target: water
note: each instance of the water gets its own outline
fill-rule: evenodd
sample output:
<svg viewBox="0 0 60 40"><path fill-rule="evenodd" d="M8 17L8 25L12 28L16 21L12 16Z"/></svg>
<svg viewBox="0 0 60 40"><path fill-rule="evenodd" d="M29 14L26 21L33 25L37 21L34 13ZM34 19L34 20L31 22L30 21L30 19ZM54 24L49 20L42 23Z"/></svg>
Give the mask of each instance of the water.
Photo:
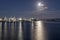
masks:
<svg viewBox="0 0 60 40"><path fill-rule="evenodd" d="M23 36L22 25L22 21L20 21L19 24L19 31L18 35L19 33L18 37L19 35L18 40L23 40Z"/></svg>
<svg viewBox="0 0 60 40"><path fill-rule="evenodd" d="M47 39L50 40L60 40L60 22L56 22L50 21L52 22L47 21L49 22L44 22L44 26L46 31L48 32L46 32L47 34Z"/></svg>
<svg viewBox="0 0 60 40"><path fill-rule="evenodd" d="M36 40L60 40L60 22L50 21L37 21L34 27L35 27L34 33L33 34L35 38L33 39Z"/></svg>
<svg viewBox="0 0 60 40"><path fill-rule="evenodd" d="M18 22L14 22L16 23L11 22L13 23L5 22L0 22L0 40L56 40L60 40L60 22L50 21L32 21L34 22L30 21L20 21ZM4 26L4 24L5 24L5 25ZM7 24L7 25L6 26L6 24ZM2 39L1 38L2 36Z"/></svg>
<svg viewBox="0 0 60 40"><path fill-rule="evenodd" d="M1 40L1 35L2 37L1 33L2 35L1 31L2 33L2 29L1 25L2 27L2 22L0 22L0 40Z"/></svg>
<svg viewBox="0 0 60 40"><path fill-rule="evenodd" d="M45 37L45 32L43 24L43 21L35 21L35 27L34 25L35 29L34 31L36 31L32 34L35 34L35 40L46 40Z"/></svg>

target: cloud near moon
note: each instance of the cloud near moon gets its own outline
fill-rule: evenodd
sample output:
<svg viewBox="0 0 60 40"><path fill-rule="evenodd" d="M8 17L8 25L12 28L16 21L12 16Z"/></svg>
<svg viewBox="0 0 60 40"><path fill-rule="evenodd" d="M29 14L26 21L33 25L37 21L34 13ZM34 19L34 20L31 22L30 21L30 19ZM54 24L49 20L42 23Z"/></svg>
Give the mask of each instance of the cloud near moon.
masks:
<svg viewBox="0 0 60 40"><path fill-rule="evenodd" d="M37 2L37 10L42 11L48 8L49 7L47 7L41 2Z"/></svg>

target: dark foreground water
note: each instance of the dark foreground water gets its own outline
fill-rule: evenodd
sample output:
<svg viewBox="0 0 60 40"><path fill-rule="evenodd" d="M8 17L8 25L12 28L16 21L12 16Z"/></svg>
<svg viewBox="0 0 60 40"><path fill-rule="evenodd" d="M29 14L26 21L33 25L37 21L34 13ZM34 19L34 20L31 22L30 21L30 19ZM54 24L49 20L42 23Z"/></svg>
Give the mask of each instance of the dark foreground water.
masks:
<svg viewBox="0 0 60 40"><path fill-rule="evenodd" d="M47 31L47 39L50 40L60 40L60 22L56 22L50 21L52 22L47 21L49 22L44 22L44 26L46 31Z"/></svg>
<svg viewBox="0 0 60 40"><path fill-rule="evenodd" d="M36 34L39 34L38 32L39 32L39 28L37 28L37 26L36 26L37 30L32 33L31 31L33 31L33 30L31 30L33 28L31 27L31 22L22 22L23 25L22 26L19 26L20 24L19 23L16 23L16 24L19 24L19 25L16 25L16 30L15 31L13 31L14 28L10 28L10 26L13 27L13 26L11 26L11 23L10 26L6 26L9 27L9 29L6 29L7 30L7 33L6 32L4 33L4 24L2 25L2 34L0 33L0 35L2 35L2 36L0 36L1 37L0 40L39 40L39 38L41 38L41 36L38 36L38 35L37 36L35 35L35 32ZM46 35L46 40L60 40L60 22L55 22L55 21L43 21L43 23L42 24L46 32L45 36ZM4 34L5 34L5 36L7 35L7 37L5 37L5 39L4 39ZM36 39L32 38L32 34ZM20 28L21 30L19 30L19 27L22 27L22 29ZM1 25L0 25L0 30L1 30ZM21 31L23 32L23 34L21 34ZM41 24L38 25L38 26L41 26ZM22 38L21 36L23 36ZM11 30L12 30L12 33ZM20 31L20 33L19 32ZM40 28L41 29L41 28ZM34 30L35 30L35 29ZM35 36L36 36L36 37Z"/></svg>

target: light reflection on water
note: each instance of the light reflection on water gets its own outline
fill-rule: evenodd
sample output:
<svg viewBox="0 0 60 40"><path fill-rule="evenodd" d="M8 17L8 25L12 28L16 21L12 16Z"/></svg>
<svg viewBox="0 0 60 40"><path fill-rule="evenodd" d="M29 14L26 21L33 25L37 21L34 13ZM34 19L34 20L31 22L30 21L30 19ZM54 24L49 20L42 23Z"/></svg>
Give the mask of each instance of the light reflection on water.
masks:
<svg viewBox="0 0 60 40"><path fill-rule="evenodd" d="M35 40L45 40L44 33L45 35L44 31L43 22L41 21L35 21ZM34 33L33 32L33 34L34 34Z"/></svg>
<svg viewBox="0 0 60 40"><path fill-rule="evenodd" d="M19 31L18 35L19 33L18 37L19 35L18 40L23 40L23 35L22 31L23 33L22 28L22 23L21 25L22 22L20 20L19 25Z"/></svg>
<svg viewBox="0 0 60 40"><path fill-rule="evenodd" d="M16 31L18 31L18 33L17 33L18 36L17 37L18 37L18 40L60 40L60 22L53 22L53 21L34 21L34 22L25 21L23 23L20 21L18 24L20 25L16 26L16 29L19 29L19 31L17 30ZM5 27L6 27L6 25L4 26L3 33L5 33L4 36L7 36L8 31L6 31L6 28ZM0 22L0 32L2 31L2 23ZM13 31L14 27L13 27L14 23L11 25L12 31ZM0 33L0 39L1 39L1 37L3 34L1 35L1 33ZM15 33L14 32L12 32L12 34L14 34L15 35ZM13 35L10 35L14 37ZM10 28L8 29L7 30L9 30ZM9 34L11 33L10 31ZM9 25L7 27L9 27ZM6 39L3 39L6 40ZM19 27L17 28L17 27ZM3 23L4 24L4 23ZM16 23L17 24L17 23ZM22 25L23 24L23 25ZM12 27L13 27L13 28ZM7 32L7 33L6 33ZM12 39L13 39L13 38Z"/></svg>

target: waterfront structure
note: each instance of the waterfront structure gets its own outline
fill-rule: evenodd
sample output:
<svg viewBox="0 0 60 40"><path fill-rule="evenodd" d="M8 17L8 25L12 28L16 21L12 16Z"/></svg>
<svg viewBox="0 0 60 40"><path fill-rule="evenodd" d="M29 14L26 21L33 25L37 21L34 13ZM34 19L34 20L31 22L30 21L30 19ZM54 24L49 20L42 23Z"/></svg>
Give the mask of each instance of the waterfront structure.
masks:
<svg viewBox="0 0 60 40"><path fill-rule="evenodd" d="M14 40L15 36L15 32L16 24L16 18L14 17L15 18L10 18L9 21L10 28L11 32L10 30L11 34L11 40Z"/></svg>
<svg viewBox="0 0 60 40"><path fill-rule="evenodd" d="M0 33L1 31L0 35L0 39L2 40L45 40L44 34L45 36L44 32L44 29L42 23L42 21L41 20L33 19L35 18L29 19L24 19L26 18L22 19L23 18L18 18L12 17L14 18L8 18L6 17L1 20L0 18L0 31L1 29ZM3 39L1 39L1 38L2 38Z"/></svg>

